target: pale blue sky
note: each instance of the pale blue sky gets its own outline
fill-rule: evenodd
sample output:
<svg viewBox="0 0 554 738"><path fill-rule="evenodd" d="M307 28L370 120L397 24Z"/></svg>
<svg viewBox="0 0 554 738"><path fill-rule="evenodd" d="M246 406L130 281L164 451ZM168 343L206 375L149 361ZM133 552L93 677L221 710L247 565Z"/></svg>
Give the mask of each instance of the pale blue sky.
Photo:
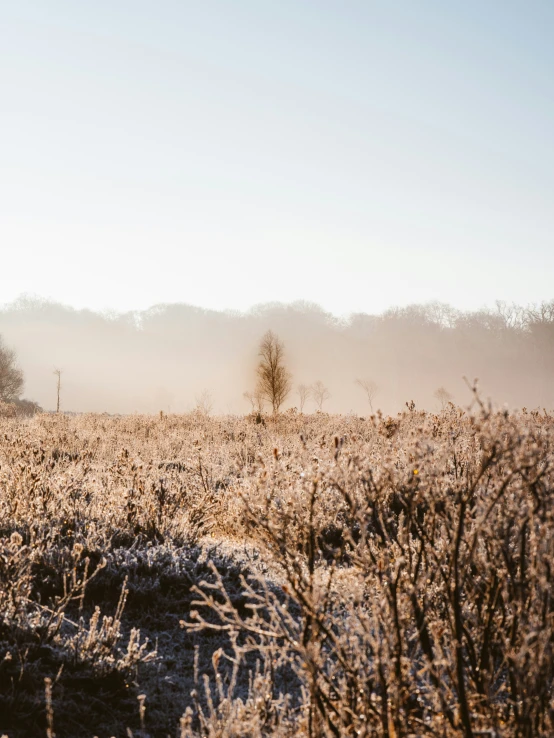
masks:
<svg viewBox="0 0 554 738"><path fill-rule="evenodd" d="M30 292L79 307L139 309L161 302L185 302L213 308L245 309L261 301L309 299L340 315L354 311L377 312L394 305L440 299L462 308L474 308L501 299L523 303L554 298L554 2L530 0L407 0L403 2L264 0L97 0L87 3L74 0L0 0L0 304Z"/></svg>

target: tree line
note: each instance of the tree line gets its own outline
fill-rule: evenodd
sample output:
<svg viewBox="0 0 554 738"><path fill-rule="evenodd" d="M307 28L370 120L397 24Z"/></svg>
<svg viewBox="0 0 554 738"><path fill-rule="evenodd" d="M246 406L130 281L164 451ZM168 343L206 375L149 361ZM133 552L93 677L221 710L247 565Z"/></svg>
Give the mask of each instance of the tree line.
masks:
<svg viewBox="0 0 554 738"><path fill-rule="evenodd" d="M185 305L162 305L145 312L114 316L75 310L54 304L23 301L0 309L0 332L9 346L15 349L25 372L27 392L45 407L56 408L56 378L51 377L54 365L63 368L62 405L66 410L127 413L140 412L185 412L195 405L207 411L239 413L258 408L260 401L272 412L273 401L259 394L258 355L260 340L270 329L286 347L284 366L290 373L291 386L279 408L294 406L303 411L321 409L331 412L398 412L410 398L420 407L439 409L451 402L462 404L469 399L463 377L478 378L484 396L513 407L554 407L554 300L526 308L499 302L493 309L465 312L440 303L393 308L380 315L356 314L342 320L309 303L261 305L246 313L227 313L205 310Z"/></svg>

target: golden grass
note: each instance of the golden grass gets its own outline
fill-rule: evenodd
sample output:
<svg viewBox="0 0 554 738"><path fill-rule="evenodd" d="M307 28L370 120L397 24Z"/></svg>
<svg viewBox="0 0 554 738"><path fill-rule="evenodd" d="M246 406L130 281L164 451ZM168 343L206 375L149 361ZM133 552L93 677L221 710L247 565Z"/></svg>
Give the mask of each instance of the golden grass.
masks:
<svg viewBox="0 0 554 738"><path fill-rule="evenodd" d="M135 736L401 736L434 735L546 736L554 734L554 591L553 418L545 413L465 412L451 405L439 416L410 409L395 418L286 414L274 418L182 416L39 415L31 419L0 418L0 731L10 736L122 736L133 730Z"/></svg>

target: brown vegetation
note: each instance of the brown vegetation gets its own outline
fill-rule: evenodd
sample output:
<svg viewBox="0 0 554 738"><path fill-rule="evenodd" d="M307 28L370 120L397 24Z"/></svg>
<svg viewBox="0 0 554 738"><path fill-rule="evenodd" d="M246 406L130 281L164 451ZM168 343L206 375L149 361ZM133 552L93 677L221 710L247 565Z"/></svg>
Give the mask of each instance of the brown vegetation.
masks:
<svg viewBox="0 0 554 738"><path fill-rule="evenodd" d="M24 383L23 373L17 365L14 351L5 347L0 336L0 402L5 403L10 403L16 400L22 394Z"/></svg>
<svg viewBox="0 0 554 738"><path fill-rule="evenodd" d="M554 732L554 592L553 417L545 413L465 412L450 405L440 414L422 413L412 404L395 418L285 414L256 422L255 416L210 418L201 411L184 416L134 417L39 415L31 419L0 419L0 729L11 737L44 735L48 726L58 736L125 736L128 726L136 736L397 736L551 736Z"/></svg>

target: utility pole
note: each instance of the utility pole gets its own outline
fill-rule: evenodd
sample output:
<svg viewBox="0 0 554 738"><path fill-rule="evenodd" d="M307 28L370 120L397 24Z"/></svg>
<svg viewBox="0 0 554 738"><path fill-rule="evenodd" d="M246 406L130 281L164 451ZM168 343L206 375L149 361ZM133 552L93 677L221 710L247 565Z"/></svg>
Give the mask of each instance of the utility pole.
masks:
<svg viewBox="0 0 554 738"><path fill-rule="evenodd" d="M57 400L56 413L59 413L60 409L60 398L61 380L61 376L62 372L61 369L55 369L53 373L57 376Z"/></svg>

